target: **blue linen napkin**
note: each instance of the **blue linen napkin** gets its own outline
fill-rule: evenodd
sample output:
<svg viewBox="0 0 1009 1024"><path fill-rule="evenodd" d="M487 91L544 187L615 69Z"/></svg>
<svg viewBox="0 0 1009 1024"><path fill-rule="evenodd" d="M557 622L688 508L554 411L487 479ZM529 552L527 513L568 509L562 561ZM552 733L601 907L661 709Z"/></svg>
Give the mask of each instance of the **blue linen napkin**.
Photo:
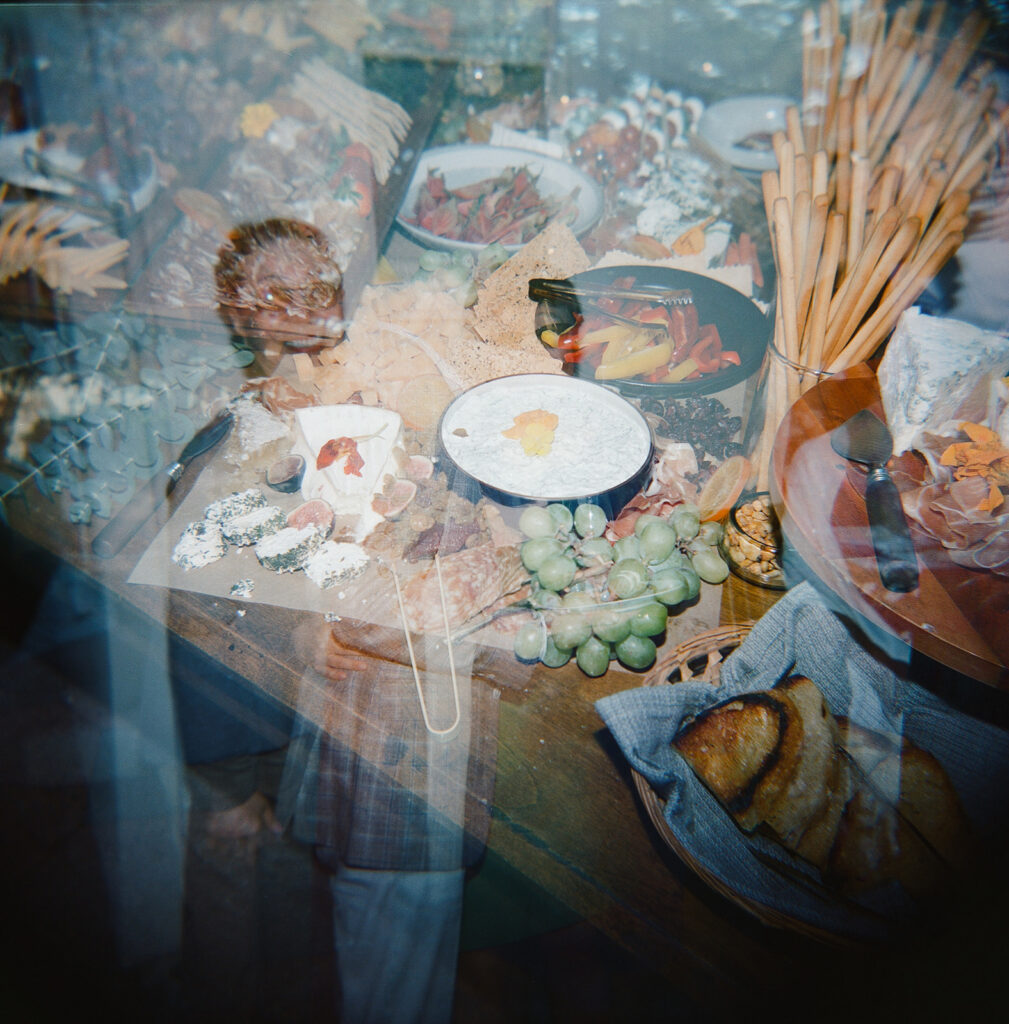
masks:
<svg viewBox="0 0 1009 1024"><path fill-rule="evenodd" d="M1009 778L1009 733L959 711L919 685L900 677L866 651L808 582L790 590L759 622L722 667L720 686L691 682L629 690L600 699L595 706L633 768L648 780L665 802L664 816L677 841L703 866L743 898L841 936L866 939L884 938L892 929L886 918L896 922L913 908L896 885L854 904L818 893L818 872L766 837L744 834L670 744L682 721L707 707L743 692L766 689L791 674L803 674L817 683L834 715L843 715L865 728L903 735L938 758L955 786L975 831L982 837L1004 820L1003 798ZM786 878L757 859L753 851L775 859L809 878L808 886Z"/></svg>

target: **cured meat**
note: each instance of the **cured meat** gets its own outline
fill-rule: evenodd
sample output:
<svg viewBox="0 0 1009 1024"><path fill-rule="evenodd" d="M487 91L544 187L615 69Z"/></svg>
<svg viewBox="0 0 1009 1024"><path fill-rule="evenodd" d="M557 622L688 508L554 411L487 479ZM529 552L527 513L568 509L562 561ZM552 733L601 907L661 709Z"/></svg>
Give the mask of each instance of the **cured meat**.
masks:
<svg viewBox="0 0 1009 1024"><path fill-rule="evenodd" d="M242 387L243 393L258 391L263 405L274 415L279 415L296 409L319 405L318 399L296 389L287 381L280 377L269 377L267 378L256 378L245 383Z"/></svg>
<svg viewBox="0 0 1009 1024"><path fill-rule="evenodd" d="M474 548L466 549L440 559L441 579L450 628L455 630L505 595L519 589L527 575L522 566L517 548L496 548L488 543ZM403 600L409 628L417 632L444 632L444 619L437 567L431 563L408 579L402 588Z"/></svg>
<svg viewBox="0 0 1009 1024"><path fill-rule="evenodd" d="M976 508L988 493L988 485L982 477L969 477L949 483L930 483L916 489L903 491L901 497L906 514L942 544L954 562L968 568L988 570L1009 576L1009 512L997 517Z"/></svg>

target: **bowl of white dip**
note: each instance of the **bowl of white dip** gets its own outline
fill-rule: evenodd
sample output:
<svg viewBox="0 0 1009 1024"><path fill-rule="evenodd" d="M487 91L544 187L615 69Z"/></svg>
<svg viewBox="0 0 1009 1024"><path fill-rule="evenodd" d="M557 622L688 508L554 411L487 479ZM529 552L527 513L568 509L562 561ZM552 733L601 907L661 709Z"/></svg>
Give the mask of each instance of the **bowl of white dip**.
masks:
<svg viewBox="0 0 1009 1024"><path fill-rule="evenodd" d="M554 374L518 374L494 379L473 387L457 397L444 412L439 429L440 447L451 465L489 496L504 504L595 501L615 514L644 484L650 470L653 449L650 426L636 407L617 393L590 381ZM514 434L516 424L540 412L557 417L549 441L532 454Z"/></svg>

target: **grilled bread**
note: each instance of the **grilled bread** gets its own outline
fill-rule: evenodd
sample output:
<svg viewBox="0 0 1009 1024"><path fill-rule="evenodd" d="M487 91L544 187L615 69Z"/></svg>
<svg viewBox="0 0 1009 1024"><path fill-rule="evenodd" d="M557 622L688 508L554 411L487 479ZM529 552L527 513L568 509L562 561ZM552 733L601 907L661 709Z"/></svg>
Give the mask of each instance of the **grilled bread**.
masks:
<svg viewBox="0 0 1009 1024"><path fill-rule="evenodd" d="M930 754L903 738L865 729L832 715L818 687L806 677L793 676L769 690L746 693L709 708L684 724L673 739L673 746L747 833L763 825L781 844L818 868L826 881L849 893L858 893L891 881L900 882L911 895L921 895L946 878L950 868L963 863L968 849L968 824L955 791L940 763Z"/></svg>
<svg viewBox="0 0 1009 1024"><path fill-rule="evenodd" d="M835 721L818 687L808 678L796 675L775 686L774 693L788 696L799 712L802 724L802 740L798 764L765 818L766 823L787 847L794 849L805 832L824 810L829 798L828 781L837 758L838 729Z"/></svg>
<svg viewBox="0 0 1009 1024"><path fill-rule="evenodd" d="M741 695L705 710L680 729L673 741L673 745L744 830L751 831L764 821L795 771L801 751L803 726L801 713L787 694L758 691Z"/></svg>

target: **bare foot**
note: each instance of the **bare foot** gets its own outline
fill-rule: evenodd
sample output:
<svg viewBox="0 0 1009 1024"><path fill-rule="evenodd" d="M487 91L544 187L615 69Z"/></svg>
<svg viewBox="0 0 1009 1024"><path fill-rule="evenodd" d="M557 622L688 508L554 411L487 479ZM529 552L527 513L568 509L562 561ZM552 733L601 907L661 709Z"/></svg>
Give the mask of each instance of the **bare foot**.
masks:
<svg viewBox="0 0 1009 1024"><path fill-rule="evenodd" d="M207 835L219 839L241 839L253 837L263 831L268 831L278 836L284 829L276 818L271 804L263 794L255 792L250 798L240 805L208 815L206 825Z"/></svg>

